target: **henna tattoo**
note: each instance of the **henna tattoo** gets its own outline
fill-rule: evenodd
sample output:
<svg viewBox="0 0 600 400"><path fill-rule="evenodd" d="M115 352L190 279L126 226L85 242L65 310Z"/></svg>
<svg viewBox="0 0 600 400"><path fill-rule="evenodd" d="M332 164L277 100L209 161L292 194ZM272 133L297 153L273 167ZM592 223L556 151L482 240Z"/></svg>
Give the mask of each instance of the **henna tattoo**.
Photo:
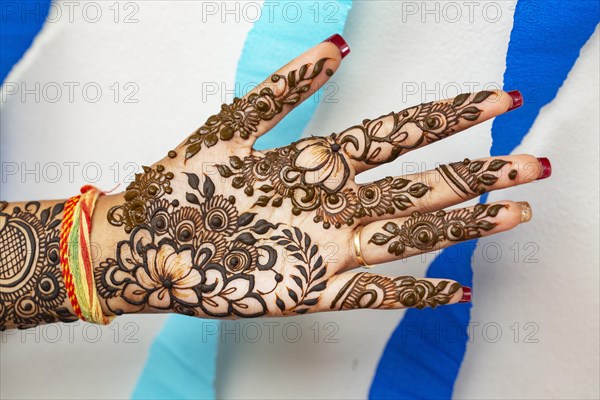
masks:
<svg viewBox="0 0 600 400"><path fill-rule="evenodd" d="M4 211L9 205L3 201L0 205L0 275L0 330L4 330L11 325L23 329L35 326L42 322L72 322L78 320L63 304L67 297L60 270L59 244L60 217L65 203L59 203L43 209L39 202L28 202L23 208L15 206L10 213Z"/></svg>
<svg viewBox="0 0 600 400"><path fill-rule="evenodd" d="M185 194L188 205L182 206L162 198L147 198L142 207L145 212L144 222L135 226L128 239L118 243L116 257L107 259L97 266L95 274L99 292L112 312L118 315L124 312L137 312L147 308L162 310L170 309L188 315L206 315L214 317L258 317L270 312L303 313L317 302L321 291L325 288L326 264L318 253L318 248L308 235L295 228L293 235L289 229L282 229L279 235L272 235L270 239L285 247L298 262L294 267L298 274L291 275L294 283L286 282L286 292L279 288L284 277L276 267L278 257L275 249L263 237L279 227L263 219L255 221L257 213L239 213L235 205L235 198L216 194L213 181L205 175L203 185L196 174L185 173L190 191ZM266 296L275 296L275 302L266 302ZM267 304L275 304L278 310L269 310Z"/></svg>
<svg viewBox="0 0 600 400"><path fill-rule="evenodd" d="M426 143L430 143L452 135L460 120L473 121L478 119L482 110L475 105L482 103L495 92L483 91L473 95L469 94L462 94L449 101L441 101L422 104L397 113L392 113L373 120L364 120L362 124L349 128L338 135L340 144L351 159L370 165L378 165L392 161L402 154L406 152L419 147Z"/></svg>
<svg viewBox="0 0 600 400"><path fill-rule="evenodd" d="M194 132L185 143L186 147L185 156L186 160L192 157L200 151L203 145L208 148L213 146L220 140L227 141L232 139L236 133L243 139L247 139L255 132L261 121L271 120L283 111L285 105L297 105L301 100L301 95L309 90L313 81L323 70L327 58L322 58L314 64L304 64L297 70L292 70L287 75L273 74L269 80L276 85L275 88L263 88L257 93L253 93L245 98L234 98L233 103L229 105L223 104L219 113L208 118L205 124ZM327 69L326 74L330 76L334 74L332 69Z"/></svg>
<svg viewBox="0 0 600 400"><path fill-rule="evenodd" d="M419 198L425 195L430 188L422 183L412 183L407 179L389 177L355 189L346 187L351 173L345 156L340 151L341 147L336 140L336 135L326 138L309 138L301 140L289 146L268 152L263 155L251 155L241 159L235 156L230 157L229 165L217 165L218 173L225 178L231 178L231 185L237 189L244 189L246 196L254 196L259 191L258 197L254 205L262 207L270 206L280 207L285 199L290 201L292 215L299 215L303 212L315 211L314 222L321 222L326 229L332 226L339 228L343 225L352 225L355 218L374 215L392 214L397 210L405 210L414 205L412 198Z"/></svg>
<svg viewBox="0 0 600 400"><path fill-rule="evenodd" d="M389 308L412 307L420 309L428 306L434 308L439 305L446 305L461 287L458 283L443 280L435 284L429 281L407 276L393 278L367 273L359 273L346 283L338 293L330 305L330 309L347 309L370 308L384 309Z"/></svg>
<svg viewBox="0 0 600 400"><path fill-rule="evenodd" d="M112 225L123 226L129 238L118 242L116 258L108 258L94 269L100 292L110 310L117 314L148 309L162 310L171 309L178 313L219 317L253 317L268 314L306 313L321 300L321 294L327 286L328 270L316 244L308 234L294 227L282 227L256 217L257 213L240 211L233 196L218 194L210 177L184 172L187 177L186 205L164 197L172 192L171 181L175 176L159 164L154 168L145 168L127 188L124 203L109 209L108 218ZM313 220L326 228L353 225L356 218L391 214L414 206L414 201L427 193L431 188L422 183L390 177L365 185L351 187L348 183L353 174L349 162L353 160L373 164L389 161L405 151L450 135L461 120L475 121L483 111L475 106L490 96L490 91L473 95L462 95L449 102L428 103L366 123L359 130L363 136L351 136L352 129L324 138L306 138L286 147L241 158L232 155L228 164L217 165L217 170L232 186L255 198L253 207L289 207L293 215L314 211ZM261 122L270 120L283 111L284 105L296 105L323 68L326 58L285 75L273 75L270 82L277 84L226 105L185 141L185 161L207 148L237 136L245 140L256 132ZM402 227L387 225L383 228L390 236L376 233L370 241L391 242L389 251L400 254L409 246L428 248L443 239L452 240L478 235L481 230L491 229L496 225L481 219L498 212L485 207L467 216L458 212L430 214L414 213ZM380 301L379 307L387 307L393 302L415 307L434 306L448 301L461 285L432 284L407 277L386 280L368 279L368 274L344 288L333 303L343 308L353 308ZM494 171L498 163L474 168L468 160L464 164L447 166L453 177L463 178L462 168L472 168L469 178L484 186L489 184L488 171ZM277 248L284 248L295 261L292 267L278 257ZM369 298L372 285L385 288L383 297ZM384 118L393 118L393 132L384 132ZM462 181L470 191L475 187L465 177ZM171 150L167 157L177 158L177 151ZM428 231L430 223L437 231Z"/></svg>
<svg viewBox="0 0 600 400"><path fill-rule="evenodd" d="M243 189L247 196L254 196L257 190L261 191L254 205L280 207L285 199L290 199L293 215L308 211L315 211L314 222L321 222L324 228L352 225L355 218L376 215L393 214L397 210L403 211L414 205L412 199L424 196L431 188L421 183L412 183L408 180L387 178L359 188L358 192L346 186L351 173L347 158L371 164L379 164L393 160L403 152L450 135L461 119L475 121L483 111L475 106L488 98L494 92L480 92L474 95L463 94L450 101L424 104L406 110L399 114L393 113L373 121L366 120L362 126L353 127L339 134L333 134L328 138L321 137L303 139L289 146L268 152L264 155L253 155L243 158L231 157L229 166L224 164L217 166L220 175L226 178L232 178L231 183L234 188ZM496 160L486 165L484 170L481 162L464 162L441 167L442 176L465 195L473 193L482 193L483 186L492 184L499 178L487 172L500 169L506 162L501 160Z"/></svg>
<svg viewBox="0 0 600 400"><path fill-rule="evenodd" d="M400 256L409 248L428 251L432 249L440 242L444 240L455 242L481 237L482 231L489 231L498 225L484 219L488 217L496 217L499 211L508 206L501 204L490 205L478 204L472 210L466 209L459 209L447 212L443 211L423 214L415 212L400 226L393 222L388 222L381 228L385 233L377 232L368 241L378 246L389 244L387 252Z"/></svg>
<svg viewBox="0 0 600 400"><path fill-rule="evenodd" d="M246 213L240 215L232 202L220 195L215 195L215 187L211 179L206 176L202 188L198 175L187 173L189 187L195 191L186 193L186 200L195 207L173 205L164 199L151 199L146 201L147 221L136 226L128 240L119 242L116 259L107 259L95 270L101 296L106 299L109 309L116 314L121 314L125 308L131 311L141 311L145 306L157 309L169 309L189 315L199 315L199 311L214 318L234 315L248 317L265 315L266 305L261 296L254 292L254 276L250 273L258 269L270 269L276 261L276 252L265 246L255 246L257 239L254 234L268 231L276 227L263 219L252 224L256 214Z"/></svg>
<svg viewBox="0 0 600 400"><path fill-rule="evenodd" d="M499 178L496 174L489 173L498 171L510 162L499 159L495 159L488 162L484 161L472 161L467 158L464 161L440 166L437 169L441 176L455 193L462 198L469 198L473 195L480 195L486 192L485 186L490 186L496 183Z"/></svg>
<svg viewBox="0 0 600 400"><path fill-rule="evenodd" d="M161 165L157 165L155 169L149 167L143 166L143 173L135 174L135 180L128 186L124 196L126 202L122 205L112 207L109 211L107 216L109 223L115 226L124 226L125 232L130 233L135 226L148 222L147 204L149 200L161 198L165 194L173 193L170 183L174 176L172 172L165 172L165 168Z"/></svg>

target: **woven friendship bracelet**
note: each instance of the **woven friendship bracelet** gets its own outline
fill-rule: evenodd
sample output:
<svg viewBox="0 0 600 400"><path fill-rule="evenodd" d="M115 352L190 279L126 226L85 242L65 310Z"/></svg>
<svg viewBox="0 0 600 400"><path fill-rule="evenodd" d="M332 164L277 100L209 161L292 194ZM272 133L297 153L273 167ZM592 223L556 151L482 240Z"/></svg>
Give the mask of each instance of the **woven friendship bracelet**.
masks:
<svg viewBox="0 0 600 400"><path fill-rule="evenodd" d="M72 198L67 202L63 219L63 226L61 230L61 262L63 262L63 275L69 298L74 309L79 318L92 323L107 324L113 319L104 315L102 310L94 280L90 236L92 226L91 222L94 209L97 199L103 192L92 186L87 185L81 188L81 194Z"/></svg>
<svg viewBox="0 0 600 400"><path fill-rule="evenodd" d="M60 233L59 244L60 259L62 270L62 274L68 297L75 312L79 319L86 320L83 316L75 294L75 288L73 282L73 277L69 266L68 257L69 237L73 223L73 216L76 205L80 202L80 194L67 200L65 204L64 211Z"/></svg>

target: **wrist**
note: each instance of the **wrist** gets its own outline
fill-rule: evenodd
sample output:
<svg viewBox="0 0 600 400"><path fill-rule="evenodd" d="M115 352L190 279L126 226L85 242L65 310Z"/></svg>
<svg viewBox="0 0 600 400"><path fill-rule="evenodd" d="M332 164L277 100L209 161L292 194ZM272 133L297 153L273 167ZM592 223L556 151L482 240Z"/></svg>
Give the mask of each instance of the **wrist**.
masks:
<svg viewBox="0 0 600 400"><path fill-rule="evenodd" d="M121 203L123 198L123 193L100 196L97 201L95 210L92 217L92 228L90 238L92 245L92 263L94 271L94 279L98 295L103 311L106 316L112 316L121 314L111 309L108 304L107 298L111 295L102 289L106 286L101 283L103 276L103 271L111 261L115 259L117 246L119 241L127 239L127 235L121 227L115 226L108 221L107 216L111 208ZM121 310L126 313L127 309Z"/></svg>

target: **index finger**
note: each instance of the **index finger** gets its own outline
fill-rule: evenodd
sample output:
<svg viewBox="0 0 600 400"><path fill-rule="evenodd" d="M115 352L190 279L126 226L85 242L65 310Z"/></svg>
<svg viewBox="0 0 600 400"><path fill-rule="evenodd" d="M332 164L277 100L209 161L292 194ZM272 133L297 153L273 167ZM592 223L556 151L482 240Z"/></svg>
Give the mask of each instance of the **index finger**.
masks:
<svg viewBox="0 0 600 400"><path fill-rule="evenodd" d="M236 97L231 104L223 104L219 113L212 116L181 145L185 147L185 160L189 159L199 152L202 148L212 147L220 141L237 140L240 145L251 147L256 139L269 131L294 108L315 93L335 72L339 66L342 58L350 52L348 45L340 35L334 35L299 56L275 72L244 96L240 98Z"/></svg>
<svg viewBox="0 0 600 400"><path fill-rule="evenodd" d="M475 93L465 93L450 99L426 103L382 116L373 120L364 120L362 124L351 127L336 135L336 139L350 159L357 173L394 160L401 155L449 136L521 106L523 101L520 92L482 91Z"/></svg>

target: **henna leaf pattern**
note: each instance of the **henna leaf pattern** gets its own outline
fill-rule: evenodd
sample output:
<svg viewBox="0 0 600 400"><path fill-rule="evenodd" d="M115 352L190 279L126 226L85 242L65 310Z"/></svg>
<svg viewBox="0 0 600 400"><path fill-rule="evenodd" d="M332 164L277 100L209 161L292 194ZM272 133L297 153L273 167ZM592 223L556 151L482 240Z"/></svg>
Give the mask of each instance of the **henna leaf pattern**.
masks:
<svg viewBox="0 0 600 400"><path fill-rule="evenodd" d="M297 287L286 287L288 296L293 300L294 304L291 310L299 314L306 313L310 307L316 305L319 299L321 293L326 287L326 264L318 251L318 246L313 243L309 235L303 233L297 228L293 228L293 232L289 229L282 229L282 235L276 235L271 237L278 245L282 246L288 251L290 256L296 258L299 262L293 266L298 271L290 276L295 283ZM277 305L281 312L285 312L285 303L277 296Z"/></svg>
<svg viewBox="0 0 600 400"><path fill-rule="evenodd" d="M313 65L304 63L298 70L292 70L287 75L273 74L270 79L272 83L276 84L275 88L263 88L257 93L252 93L246 98L234 98L232 105L223 104L219 113L208 118L204 125L197 129L186 141L185 160L189 159L198 153L204 146L208 148L214 146L219 140L230 141L237 133L243 139L247 139L256 132L261 121L269 121L282 112L285 105L295 105L300 102L303 93L308 91L313 81L323 70L327 58L322 58ZM334 72L327 68L326 73L331 76Z"/></svg>

